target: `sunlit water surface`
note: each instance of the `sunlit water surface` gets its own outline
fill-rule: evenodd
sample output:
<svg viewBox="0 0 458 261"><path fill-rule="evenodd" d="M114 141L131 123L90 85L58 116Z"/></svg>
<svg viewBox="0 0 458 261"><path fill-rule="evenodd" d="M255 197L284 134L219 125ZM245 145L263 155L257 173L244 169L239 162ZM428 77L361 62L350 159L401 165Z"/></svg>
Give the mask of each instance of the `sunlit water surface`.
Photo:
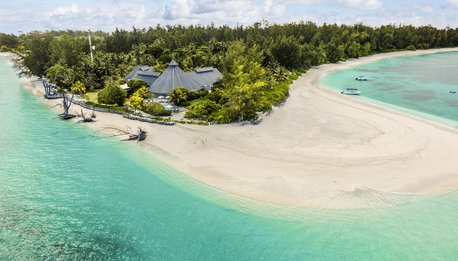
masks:
<svg viewBox="0 0 458 261"><path fill-rule="evenodd" d="M198 183L160 162L137 146L113 139L97 139L93 131L77 123L60 121L38 98L33 96L22 87L13 69L8 67L4 58L0 58L0 260L359 260L453 260L458 258L458 192L434 197L420 197L382 208L343 210L296 209L251 202L233 197ZM367 200L377 201L377 192L367 191Z"/></svg>

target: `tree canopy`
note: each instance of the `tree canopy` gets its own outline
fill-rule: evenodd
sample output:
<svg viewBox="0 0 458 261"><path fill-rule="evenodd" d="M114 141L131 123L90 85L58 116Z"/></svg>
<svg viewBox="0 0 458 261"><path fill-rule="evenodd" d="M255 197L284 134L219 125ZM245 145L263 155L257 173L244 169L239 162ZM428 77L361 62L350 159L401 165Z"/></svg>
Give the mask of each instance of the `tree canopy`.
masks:
<svg viewBox="0 0 458 261"><path fill-rule="evenodd" d="M25 73L41 76L45 75L55 84L63 88L71 88L75 82L80 81L88 92L103 89L101 99L111 97L110 92L121 96L114 103L120 104L125 98L124 92L111 87L110 81L120 81L136 66L142 64L151 66L157 71L163 71L172 59L176 60L184 70L191 70L198 67L211 66L218 68L224 75L222 81L213 85L213 91L191 99L186 96L190 94L179 90L170 94L172 101L195 110L187 115L201 115L204 110L210 114L203 118L217 122L225 122L256 119L259 112L268 110L273 105L283 102L288 95L288 86L295 77L312 66L384 52L458 46L458 29L450 28L439 29L431 26L387 25L372 27L362 24L348 25L326 24L320 25L310 22L275 24L264 22L246 26L235 27L210 25L206 26L158 26L141 29L135 28L131 30L117 29L113 32L91 32L92 42L96 47L93 60L89 57L88 32L82 31L54 31L40 32L36 31L19 36L0 33L0 49L14 51L22 57L21 66ZM131 94L146 84L138 81L129 83L132 88ZM217 106L203 99L213 101Z"/></svg>

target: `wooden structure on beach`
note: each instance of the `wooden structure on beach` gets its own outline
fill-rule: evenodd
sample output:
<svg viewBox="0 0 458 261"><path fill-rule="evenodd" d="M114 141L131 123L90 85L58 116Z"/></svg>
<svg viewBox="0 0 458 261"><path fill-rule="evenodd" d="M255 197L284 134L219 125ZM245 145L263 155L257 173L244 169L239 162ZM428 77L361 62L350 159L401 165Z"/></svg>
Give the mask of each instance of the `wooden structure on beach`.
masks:
<svg viewBox="0 0 458 261"><path fill-rule="evenodd" d="M57 89L52 86L46 78L41 78L42 83L44 88L45 93L44 96L45 99L58 99L63 98L63 94L58 92Z"/></svg>

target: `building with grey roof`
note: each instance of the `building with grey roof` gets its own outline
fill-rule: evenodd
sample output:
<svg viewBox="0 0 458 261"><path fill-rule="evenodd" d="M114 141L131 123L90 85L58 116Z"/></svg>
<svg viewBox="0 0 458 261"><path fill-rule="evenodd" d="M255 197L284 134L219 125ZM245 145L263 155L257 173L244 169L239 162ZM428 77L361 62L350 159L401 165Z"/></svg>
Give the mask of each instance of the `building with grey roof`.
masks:
<svg viewBox="0 0 458 261"><path fill-rule="evenodd" d="M210 90L213 84L222 78L222 75L218 69L211 67L200 68L193 71L187 72L182 71L176 62L172 61L163 73L154 72L151 67L143 65L135 67L125 78L126 80L139 79L145 81L149 87L149 91L157 95L166 95L176 88L183 87L191 91L197 91L205 89Z"/></svg>

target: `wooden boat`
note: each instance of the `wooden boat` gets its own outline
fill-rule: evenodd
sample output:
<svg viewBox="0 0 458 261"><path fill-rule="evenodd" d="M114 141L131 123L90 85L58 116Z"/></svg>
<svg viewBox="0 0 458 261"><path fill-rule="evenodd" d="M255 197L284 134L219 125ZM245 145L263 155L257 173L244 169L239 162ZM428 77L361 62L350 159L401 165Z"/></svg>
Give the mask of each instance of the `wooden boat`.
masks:
<svg viewBox="0 0 458 261"><path fill-rule="evenodd" d="M359 95L361 94L361 90L360 92L357 88L346 88L345 90L341 91L341 94L352 95Z"/></svg>
<svg viewBox="0 0 458 261"><path fill-rule="evenodd" d="M363 76L359 76L354 79L357 81L368 81L368 79Z"/></svg>

